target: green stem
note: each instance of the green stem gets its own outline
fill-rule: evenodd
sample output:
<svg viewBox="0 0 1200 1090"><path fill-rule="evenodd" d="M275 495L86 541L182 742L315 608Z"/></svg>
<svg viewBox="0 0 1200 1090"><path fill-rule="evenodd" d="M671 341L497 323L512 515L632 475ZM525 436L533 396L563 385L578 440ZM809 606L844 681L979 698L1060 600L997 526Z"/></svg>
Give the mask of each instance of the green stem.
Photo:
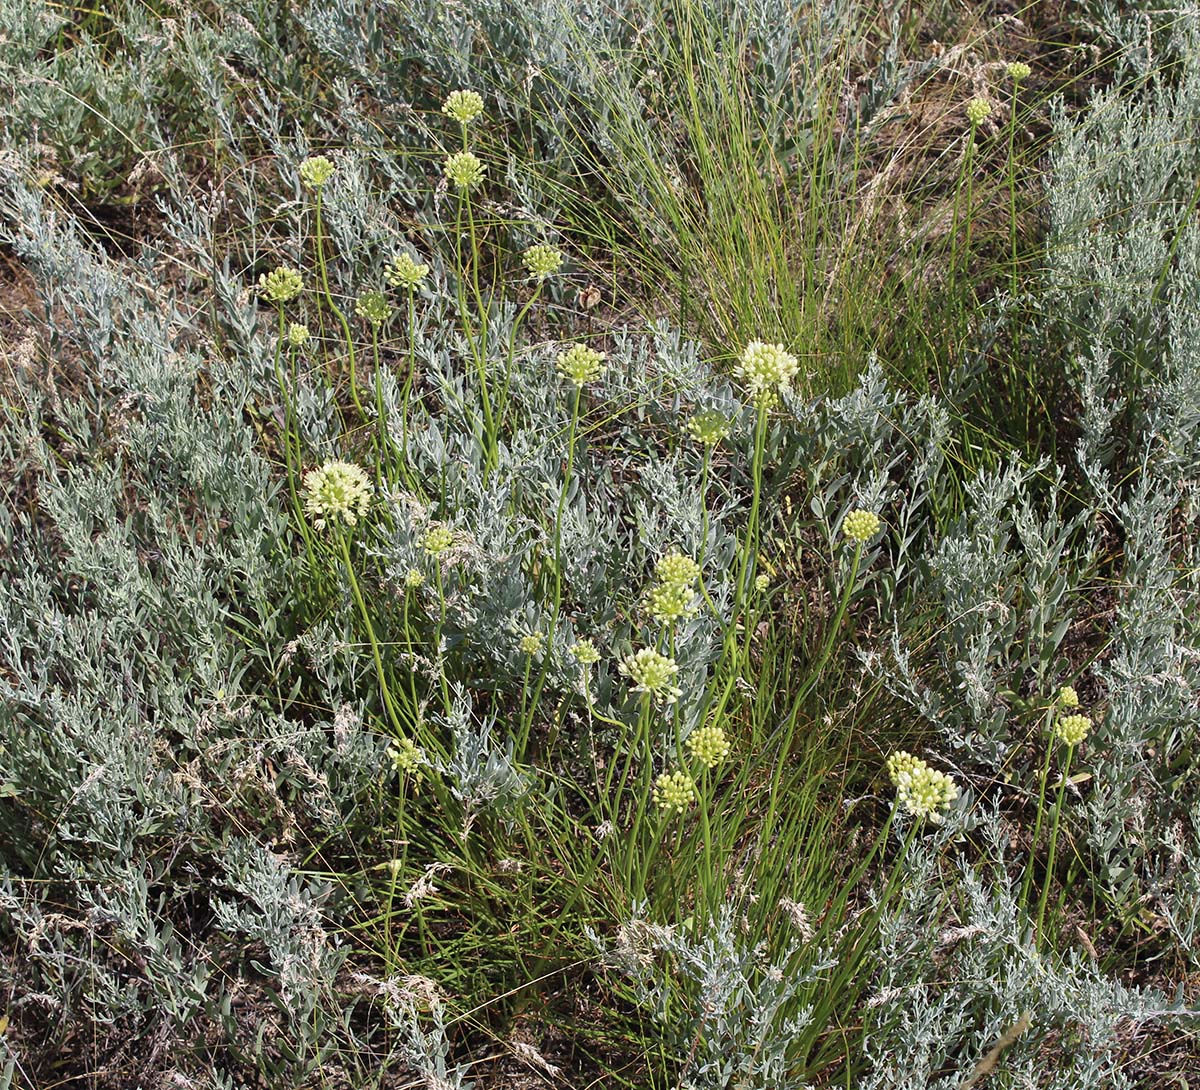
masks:
<svg viewBox="0 0 1200 1090"><path fill-rule="evenodd" d="M1022 885L1019 904L1023 910L1027 905L1033 876L1034 857L1038 846L1043 820L1047 780L1054 747L1052 739L1047 741L1046 751L1040 776L1037 812L1033 834L1030 846L1030 855ZM1048 731L1053 709L1047 711L1044 729Z"/></svg>
<svg viewBox="0 0 1200 1090"><path fill-rule="evenodd" d="M1075 746L1069 746L1065 760L1057 795L1050 836L1046 869L1037 912L1035 936L1035 949L1040 949L1043 937L1044 918L1054 869L1058 834L1065 793Z"/></svg>
<svg viewBox="0 0 1200 1090"><path fill-rule="evenodd" d="M328 307L339 321L347 347L348 357L350 390L354 404L361 418L365 418L365 414L358 396L356 381L356 360L352 335L346 316L333 300L329 285L327 266L324 254L323 239L322 199L319 189L316 196L315 215L316 245L318 265L324 298Z"/></svg>

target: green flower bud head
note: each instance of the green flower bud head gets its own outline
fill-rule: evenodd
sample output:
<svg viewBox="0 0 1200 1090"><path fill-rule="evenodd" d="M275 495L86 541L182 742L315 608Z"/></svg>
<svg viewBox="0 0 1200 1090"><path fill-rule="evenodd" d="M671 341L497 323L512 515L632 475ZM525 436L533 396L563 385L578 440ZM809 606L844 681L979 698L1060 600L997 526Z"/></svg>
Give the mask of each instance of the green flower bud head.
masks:
<svg viewBox="0 0 1200 1090"><path fill-rule="evenodd" d="M519 642L519 648L522 653L531 656L535 655L541 650L545 637L541 632L534 632L521 638Z"/></svg>
<svg viewBox="0 0 1200 1090"><path fill-rule="evenodd" d="M483 113L484 107L483 99L478 93L468 90L457 90L450 93L442 107L442 112L448 116L464 125L468 124L477 118Z"/></svg>
<svg viewBox="0 0 1200 1090"><path fill-rule="evenodd" d="M443 525L438 524L432 526L426 531L423 542L425 551L432 556L439 556L452 546L454 540L453 535L449 528Z"/></svg>
<svg viewBox="0 0 1200 1090"><path fill-rule="evenodd" d="M418 772L425 759L424 751L410 739L404 738L388 748L387 754L391 759L396 770L401 773L413 774Z"/></svg>
<svg viewBox="0 0 1200 1090"><path fill-rule="evenodd" d="M728 756L731 747L723 728L713 725L698 728L689 735L686 744L691 755L709 768L713 768Z"/></svg>
<svg viewBox="0 0 1200 1090"><path fill-rule="evenodd" d="M764 574L759 574L754 581L754 585L757 592L762 593L766 591L770 585L770 580L768 576Z"/></svg>
<svg viewBox="0 0 1200 1090"><path fill-rule="evenodd" d="M798 372L799 366L797 358L784 350L782 345L754 341L749 343L735 367L735 375L744 382L750 394L756 401L770 403L780 393L790 388L790 384Z"/></svg>
<svg viewBox="0 0 1200 1090"><path fill-rule="evenodd" d="M310 334L307 326L300 323L293 322L288 325L286 333L286 339L288 344L293 347L299 347L305 344L309 340Z"/></svg>
<svg viewBox="0 0 1200 1090"><path fill-rule="evenodd" d="M849 540L859 544L865 543L879 531L881 524L877 515L872 512L856 509L846 515L842 525L843 532Z"/></svg>
<svg viewBox="0 0 1200 1090"><path fill-rule="evenodd" d="M429 272L429 266L418 262L405 251L394 256L386 275L388 282L393 286L414 289L420 285Z"/></svg>
<svg viewBox="0 0 1200 1090"><path fill-rule="evenodd" d="M1006 67L1006 75L1015 82L1020 82L1028 78L1031 74L1031 69L1029 65L1023 62L1009 62Z"/></svg>
<svg viewBox="0 0 1200 1090"><path fill-rule="evenodd" d="M446 176L457 186L460 191L468 191L482 183L486 167L472 152L462 151L448 157L445 163L444 170Z"/></svg>
<svg viewBox="0 0 1200 1090"><path fill-rule="evenodd" d="M1091 717L1081 714L1072 714L1058 718L1055 728L1055 736L1063 743L1069 746L1076 746L1083 742L1087 737L1092 725Z"/></svg>
<svg viewBox="0 0 1200 1090"><path fill-rule="evenodd" d="M544 244L537 244L526 249L522 256L522 260L531 277L541 280L559 271L564 261L564 256L561 250Z"/></svg>
<svg viewBox="0 0 1200 1090"><path fill-rule="evenodd" d="M653 793L653 800L664 811L683 814L695 799L696 795L694 781L685 773L681 771L670 773L664 773L657 777Z"/></svg>
<svg viewBox="0 0 1200 1090"><path fill-rule="evenodd" d="M599 378L605 369L604 361L605 354L594 350L582 344L576 344L557 356L557 369L560 376L580 387Z"/></svg>
<svg viewBox="0 0 1200 1090"><path fill-rule="evenodd" d="M1077 693L1073 686L1064 686L1060 689L1058 698L1063 707L1070 708L1075 708L1079 706L1080 701Z"/></svg>
<svg viewBox="0 0 1200 1090"><path fill-rule="evenodd" d="M634 682L632 691L645 693L660 704L673 704L683 692L672 683L680 670L674 659L664 656L652 648L644 648L624 658L618 665L619 672Z"/></svg>
<svg viewBox="0 0 1200 1090"><path fill-rule="evenodd" d="M357 465L333 460L306 473L303 479L304 508L317 530L323 530L332 523L353 527L366 514L373 488L365 471Z"/></svg>
<svg viewBox="0 0 1200 1090"><path fill-rule="evenodd" d="M991 104L986 98L976 97L968 102L965 109L967 119L972 126L978 126L991 112Z"/></svg>
<svg viewBox="0 0 1200 1090"><path fill-rule="evenodd" d="M662 584L691 588L700 576L701 570L698 562L674 550L659 559L656 565L656 575Z"/></svg>
<svg viewBox="0 0 1200 1090"><path fill-rule="evenodd" d="M919 818L928 817L935 821L940 820L939 811L946 809L958 795L958 789L952 778L928 766L925 762L901 751L888 760L889 773L896 787L898 802L912 815Z"/></svg>
<svg viewBox="0 0 1200 1090"><path fill-rule="evenodd" d="M299 177L305 186L312 189L319 189L325 185L336 171L334 165L326 156L315 156L304 159L301 163L299 169Z"/></svg>
<svg viewBox="0 0 1200 1090"><path fill-rule="evenodd" d="M694 439L707 446L714 446L729 435L731 428L729 419L721 413L715 410L702 410L687 421L685 427Z"/></svg>
<svg viewBox="0 0 1200 1090"><path fill-rule="evenodd" d="M423 585L425 581L425 577L423 573L416 569L410 569L406 574L404 582L405 586L410 589L416 589Z"/></svg>
<svg viewBox="0 0 1200 1090"><path fill-rule="evenodd" d="M373 326L377 328L387 322L391 316L392 311L384 295L378 291L368 291L360 295L355 305L355 313Z"/></svg>
<svg viewBox="0 0 1200 1090"><path fill-rule="evenodd" d="M647 612L660 623L669 624L694 611L696 596L689 586L671 583L655 585L647 592Z"/></svg>
<svg viewBox="0 0 1200 1090"><path fill-rule="evenodd" d="M580 664L586 666L594 664L599 661L601 656L590 639L579 639L570 649L572 654Z"/></svg>
<svg viewBox="0 0 1200 1090"><path fill-rule="evenodd" d="M298 270L283 265L268 273L262 274L259 279L259 294L269 302L281 305L290 301L300 294L303 289L303 278Z"/></svg>

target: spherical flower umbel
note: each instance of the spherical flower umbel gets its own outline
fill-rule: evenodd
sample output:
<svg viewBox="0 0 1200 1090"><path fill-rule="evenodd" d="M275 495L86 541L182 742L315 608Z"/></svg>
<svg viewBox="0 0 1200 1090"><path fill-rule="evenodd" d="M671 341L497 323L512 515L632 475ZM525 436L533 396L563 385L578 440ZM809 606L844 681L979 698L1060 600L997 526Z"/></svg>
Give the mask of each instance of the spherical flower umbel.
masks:
<svg viewBox="0 0 1200 1090"><path fill-rule="evenodd" d="M591 640L587 639L580 639L575 642L570 649L572 654L580 664L586 666L596 664L600 659L600 654Z"/></svg>
<svg viewBox="0 0 1200 1090"><path fill-rule="evenodd" d="M407 589L416 589L423 585L425 581L425 577L422 572L414 568L409 570L405 575L404 584Z"/></svg>
<svg viewBox="0 0 1200 1090"><path fill-rule="evenodd" d="M523 654L531 656L538 654L542 647L545 638L544 634L537 632L533 632L522 637L519 642L519 649Z"/></svg>
<svg viewBox="0 0 1200 1090"><path fill-rule="evenodd" d="M619 672L634 682L633 691L646 693L650 697L663 704L674 703L683 692L672 683L680 670L675 660L661 654L653 648L644 648L624 658L618 666Z"/></svg>
<svg viewBox="0 0 1200 1090"><path fill-rule="evenodd" d="M699 412L686 422L685 427L694 439L706 446L714 446L726 438L730 433L731 427L729 419L717 410L707 409Z"/></svg>
<svg viewBox="0 0 1200 1090"><path fill-rule="evenodd" d="M787 389L798 372L799 366L797 358L784 350L783 345L752 341L747 346L735 368L735 373L746 385L751 396L758 401L770 401L779 393Z"/></svg>
<svg viewBox="0 0 1200 1090"><path fill-rule="evenodd" d="M424 535L423 544L425 551L431 556L438 556L446 551L453 545L454 539L453 534L449 528L440 524L436 524L429 527Z"/></svg>
<svg viewBox="0 0 1200 1090"><path fill-rule="evenodd" d="M991 112L991 103L984 97L975 97L970 100L965 107L965 111L968 122L974 127L982 123Z"/></svg>
<svg viewBox="0 0 1200 1090"><path fill-rule="evenodd" d="M444 166L445 175L462 191L468 191L481 183L486 169L483 163L472 153L468 151L462 151L448 157Z"/></svg>
<svg viewBox="0 0 1200 1090"><path fill-rule="evenodd" d="M697 597L689 585L675 583L662 583L651 587L647 593L646 608L651 617L663 624L671 624L693 611Z"/></svg>
<svg viewBox="0 0 1200 1090"><path fill-rule="evenodd" d="M429 272L429 265L418 262L406 252L401 252L393 257L391 264L386 274L387 281L393 286L414 289L420 285Z"/></svg>
<svg viewBox="0 0 1200 1090"><path fill-rule="evenodd" d="M333 461L307 472L303 479L304 506L306 512L313 520L313 525L319 530L325 529L327 525L340 523L351 527L364 517L370 502L372 485L365 471L359 466L339 461Z"/></svg>
<svg viewBox="0 0 1200 1090"><path fill-rule="evenodd" d="M1063 743L1069 746L1077 746L1085 740L1091 728L1092 724L1090 717L1082 714L1072 714L1058 718L1054 732L1056 737Z"/></svg>
<svg viewBox="0 0 1200 1090"><path fill-rule="evenodd" d="M874 536L879 530L881 525L880 520L875 513L860 509L856 509L849 512L843 520L842 529L848 539L859 544L864 544Z"/></svg>
<svg viewBox="0 0 1200 1090"><path fill-rule="evenodd" d="M412 774L418 772L425 759L424 751L408 738L403 738L388 748L387 754L391 759L396 770L402 773Z"/></svg>
<svg viewBox="0 0 1200 1090"><path fill-rule="evenodd" d="M1068 685L1061 688L1058 695L1059 702L1063 707L1070 708L1075 708L1079 706L1080 702L1078 695L1074 687Z"/></svg>
<svg viewBox="0 0 1200 1090"><path fill-rule="evenodd" d="M309 340L310 334L307 326L297 322L293 322L288 325L286 332L286 339L288 344L293 347L299 347L305 344Z"/></svg>
<svg viewBox="0 0 1200 1090"><path fill-rule="evenodd" d="M694 559L674 550L659 559L656 565L656 575L662 584L691 588L702 573L700 566Z"/></svg>
<svg viewBox="0 0 1200 1090"><path fill-rule="evenodd" d="M442 107L442 112L448 116L464 125L468 124L477 118L483 113L484 105L482 97L476 92L469 90L457 90L450 93Z"/></svg>
<svg viewBox="0 0 1200 1090"><path fill-rule="evenodd" d="M672 773L664 773L657 777L653 793L654 802L665 811L683 814L696 797L694 781L684 772L678 770Z"/></svg>
<svg viewBox="0 0 1200 1090"><path fill-rule="evenodd" d="M1020 82L1028 78L1031 74L1031 68L1027 63L1021 62L1009 62L1006 67L1006 75L1015 82Z"/></svg>
<svg viewBox="0 0 1200 1090"><path fill-rule="evenodd" d="M564 256L561 250L545 244L536 244L525 250L522 256L522 260L531 277L541 280L557 272L563 264Z"/></svg>
<svg viewBox="0 0 1200 1090"><path fill-rule="evenodd" d="M605 370L604 360L606 355L582 344L576 343L557 357L557 369L560 376L580 387L599 378Z"/></svg>
<svg viewBox="0 0 1200 1090"><path fill-rule="evenodd" d="M934 821L939 820L938 811L948 808L958 794L958 788L951 777L928 766L925 762L901 751L888 760L888 770L897 791L897 800L914 817L931 817Z"/></svg>
<svg viewBox="0 0 1200 1090"><path fill-rule="evenodd" d="M760 593L766 592L770 585L770 578L765 574L761 574L755 577L754 584L755 590Z"/></svg>
<svg viewBox="0 0 1200 1090"><path fill-rule="evenodd" d="M335 172L334 164L324 155L305 158L299 166L299 177L304 185L313 189L319 189L326 184Z"/></svg>
<svg viewBox="0 0 1200 1090"><path fill-rule="evenodd" d="M388 321L391 316L392 311L385 297L381 292L372 290L361 294L355 304L355 313L375 327L379 327Z"/></svg>
<svg viewBox="0 0 1200 1090"><path fill-rule="evenodd" d="M725 732L720 726L706 725L695 730L688 736L686 744L689 751L694 757L709 768L713 768L728 756L731 747Z"/></svg>
<svg viewBox="0 0 1200 1090"><path fill-rule="evenodd" d="M281 266L260 276L258 285L260 295L269 302L282 305L298 296L303 289L303 276L298 270L285 266Z"/></svg>

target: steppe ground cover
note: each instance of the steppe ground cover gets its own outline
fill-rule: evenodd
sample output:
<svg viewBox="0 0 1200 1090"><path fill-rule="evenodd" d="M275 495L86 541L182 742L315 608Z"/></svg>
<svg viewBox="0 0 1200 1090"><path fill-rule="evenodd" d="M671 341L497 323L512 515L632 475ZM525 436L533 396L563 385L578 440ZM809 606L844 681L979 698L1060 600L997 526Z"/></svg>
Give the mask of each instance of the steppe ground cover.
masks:
<svg viewBox="0 0 1200 1090"><path fill-rule="evenodd" d="M1199 625L1200 379L1200 11L1148 4L912 5L774 0L167 2L86 5L0 0L0 337L0 475L0 1088L648 1087L704 1090L1186 1087L1195 1076L1200 913Z"/></svg>

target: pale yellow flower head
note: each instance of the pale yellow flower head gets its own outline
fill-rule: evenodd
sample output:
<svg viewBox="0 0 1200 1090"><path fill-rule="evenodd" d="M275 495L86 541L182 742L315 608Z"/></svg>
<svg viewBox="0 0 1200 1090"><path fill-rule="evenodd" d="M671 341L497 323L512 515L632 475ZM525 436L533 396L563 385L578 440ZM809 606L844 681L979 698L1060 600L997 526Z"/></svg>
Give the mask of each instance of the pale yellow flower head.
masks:
<svg viewBox="0 0 1200 1090"><path fill-rule="evenodd" d="M580 664L586 666L596 664L600 659L600 654L591 640L587 639L578 639L569 650Z"/></svg>
<svg viewBox="0 0 1200 1090"><path fill-rule="evenodd" d="M1009 62L1006 67L1006 75L1015 82L1020 82L1028 78L1031 74L1031 68L1027 63L1021 62Z"/></svg>
<svg viewBox="0 0 1200 1090"><path fill-rule="evenodd" d="M695 799L696 795L694 781L685 773L678 770L672 773L664 773L657 777L653 793L654 802L665 811L683 814Z"/></svg>
<svg viewBox="0 0 1200 1090"><path fill-rule="evenodd" d="M991 104L985 97L975 97L968 102L965 108L965 112L969 123L974 127L982 123L989 115L992 109Z"/></svg>
<svg viewBox="0 0 1200 1090"><path fill-rule="evenodd" d="M522 256L522 260L531 277L542 280L559 271L564 261L564 256L561 250L545 244L537 244L526 249Z"/></svg>
<svg viewBox="0 0 1200 1090"><path fill-rule="evenodd" d="M728 756L731 747L725 732L720 726L706 725L695 730L688 737L686 744L689 751L694 757L709 768L714 767Z"/></svg>
<svg viewBox="0 0 1200 1090"><path fill-rule="evenodd" d="M386 274L388 282L393 286L414 289L420 285L429 273L429 265L418 262L406 252L402 252L395 255Z"/></svg>
<svg viewBox="0 0 1200 1090"><path fill-rule="evenodd" d="M444 173L460 190L464 192L476 187L482 182L486 169L483 163L471 151L461 151L448 157L444 166Z"/></svg>
<svg viewBox="0 0 1200 1090"><path fill-rule="evenodd" d="M1077 708L1080 703L1078 695L1074 687L1068 685L1061 688L1058 695L1059 702L1063 707L1070 708Z"/></svg>
<svg viewBox="0 0 1200 1090"><path fill-rule="evenodd" d="M446 526L439 524L434 524L428 528L424 536L423 545L426 552L432 556L439 556L450 548L454 542L453 532Z"/></svg>
<svg viewBox="0 0 1200 1090"><path fill-rule="evenodd" d="M750 395L757 401L772 401L779 393L788 390L799 369L798 358L784 350L783 345L752 341L747 346L735 367L735 375L744 382Z"/></svg>
<svg viewBox="0 0 1200 1090"><path fill-rule="evenodd" d="M605 369L605 354L592 349L578 342L557 357L557 370L561 377L579 386L595 381L602 375Z"/></svg>
<svg viewBox="0 0 1200 1090"><path fill-rule="evenodd" d="M338 461L332 461L305 473L303 480L303 500L306 513L312 518L314 527L321 531L331 524L341 524L353 527L365 515L371 499L372 485L365 471L357 465Z"/></svg>
<svg viewBox="0 0 1200 1090"><path fill-rule="evenodd" d="M881 523L877 515L869 511L858 509L850 511L845 517L842 526L843 532L849 540L863 545L879 531Z"/></svg>
<svg viewBox="0 0 1200 1090"><path fill-rule="evenodd" d="M674 681L680 670L675 660L661 654L653 648L644 648L626 657L618 665L619 672L634 682L633 692L643 692L661 704L674 703L682 694L682 690L675 686Z"/></svg>
<svg viewBox="0 0 1200 1090"><path fill-rule="evenodd" d="M448 116L464 125L468 124L483 114L484 104L482 97L476 92L469 90L457 90L450 93L442 107L442 112Z"/></svg>
<svg viewBox="0 0 1200 1090"><path fill-rule="evenodd" d="M299 168L299 176L303 184L309 188L319 189L325 185L335 172L334 164L326 157L322 155L309 157L302 161Z"/></svg>
<svg viewBox="0 0 1200 1090"><path fill-rule="evenodd" d="M298 270L285 266L280 266L268 273L262 274L259 279L259 293L266 301L282 305L290 301L300 294L303 289L303 276Z"/></svg>
<svg viewBox="0 0 1200 1090"><path fill-rule="evenodd" d="M1055 736L1063 743L1069 746L1076 746L1083 742L1089 734L1092 724L1090 717L1082 714L1072 714L1058 718L1055 728Z"/></svg>
<svg viewBox="0 0 1200 1090"><path fill-rule="evenodd" d="M309 340L310 334L308 328L304 324L293 322L288 325L286 333L286 339L288 344L293 347L299 347L305 344Z"/></svg>
<svg viewBox="0 0 1200 1090"><path fill-rule="evenodd" d="M519 642L519 649L523 654L531 656L538 654L542 647L545 638L544 634L537 632L533 632L522 637Z"/></svg>

